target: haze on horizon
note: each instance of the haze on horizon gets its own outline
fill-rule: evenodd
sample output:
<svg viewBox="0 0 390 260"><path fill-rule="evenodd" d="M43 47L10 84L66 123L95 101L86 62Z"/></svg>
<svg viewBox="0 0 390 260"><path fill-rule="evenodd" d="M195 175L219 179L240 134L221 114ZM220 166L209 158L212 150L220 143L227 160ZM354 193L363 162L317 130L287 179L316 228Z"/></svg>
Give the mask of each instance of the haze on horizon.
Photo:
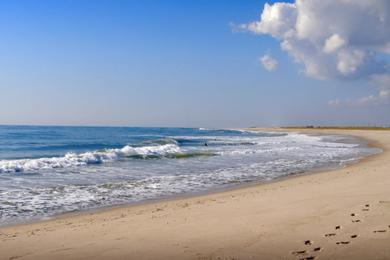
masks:
<svg viewBox="0 0 390 260"><path fill-rule="evenodd" d="M0 66L0 124L95 125L213 127L235 127L285 125L390 125L390 2L385 0L328 1L312 0L288 1L212 1L200 0L180 1L176 0L116 1L101 0L91 1L40 0L34 1L19 1L5 0L0 2L1 57Z"/></svg>

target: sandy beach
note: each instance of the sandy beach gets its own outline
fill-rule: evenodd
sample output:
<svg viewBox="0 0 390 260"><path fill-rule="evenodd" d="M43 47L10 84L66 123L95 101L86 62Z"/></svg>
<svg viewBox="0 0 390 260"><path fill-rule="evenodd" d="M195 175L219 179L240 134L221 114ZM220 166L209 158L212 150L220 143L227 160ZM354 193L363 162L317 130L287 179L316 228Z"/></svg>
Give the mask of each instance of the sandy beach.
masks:
<svg viewBox="0 0 390 260"><path fill-rule="evenodd" d="M366 139L373 145L382 148L385 152L364 159L345 168L288 178L270 183L257 185L200 196L163 201L131 206L126 206L94 212L65 215L46 221L0 228L0 259L390 259L390 131L381 130L303 129L293 131L316 133L348 134Z"/></svg>

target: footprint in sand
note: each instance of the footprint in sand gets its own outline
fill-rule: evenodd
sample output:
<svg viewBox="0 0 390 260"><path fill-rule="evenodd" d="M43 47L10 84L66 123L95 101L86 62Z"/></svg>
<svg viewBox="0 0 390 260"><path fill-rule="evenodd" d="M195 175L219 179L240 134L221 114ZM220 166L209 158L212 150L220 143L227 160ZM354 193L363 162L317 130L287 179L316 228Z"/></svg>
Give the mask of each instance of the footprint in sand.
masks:
<svg viewBox="0 0 390 260"><path fill-rule="evenodd" d="M324 235L326 236L324 237L329 237L334 236L337 234L335 233L329 233Z"/></svg>
<svg viewBox="0 0 390 260"><path fill-rule="evenodd" d="M357 219L356 220L352 220L352 223L358 223L362 221L358 219Z"/></svg>
<svg viewBox="0 0 390 260"><path fill-rule="evenodd" d="M341 226L337 226L336 225L335 230L340 230L341 228Z"/></svg>
<svg viewBox="0 0 390 260"><path fill-rule="evenodd" d="M352 235L349 237L353 238L357 238L359 236L355 234L356 235Z"/></svg>
<svg viewBox="0 0 390 260"><path fill-rule="evenodd" d="M356 216L356 214L354 213L349 214L352 216Z"/></svg>
<svg viewBox="0 0 390 260"><path fill-rule="evenodd" d="M387 231L385 230L376 230L372 232L376 233L383 233Z"/></svg>
<svg viewBox="0 0 390 260"><path fill-rule="evenodd" d="M313 260L317 257L315 256L303 256L308 254L308 251L306 250L302 250L300 251L296 251L292 252L292 254L298 256L300 260ZM312 251L315 252L319 252L323 249L322 248L317 246L318 247L314 247ZM305 245L310 245L314 242L313 241L307 240L303 242L305 242Z"/></svg>
<svg viewBox="0 0 390 260"><path fill-rule="evenodd" d="M335 243L339 245L342 244L340 245L345 245L350 243L350 241L340 241Z"/></svg>
<svg viewBox="0 0 390 260"><path fill-rule="evenodd" d="M293 251L292 254L296 256L300 256L308 254L306 250L301 250L299 251ZM306 256L308 257L298 258L301 260L306 260L315 259L315 256ZM322 248L320 247L315 247L313 250L313 252L318 252L322 250Z"/></svg>
<svg viewBox="0 0 390 260"><path fill-rule="evenodd" d="M294 255L298 255L296 256L306 254L306 250L302 250L300 251L295 251L291 253Z"/></svg>

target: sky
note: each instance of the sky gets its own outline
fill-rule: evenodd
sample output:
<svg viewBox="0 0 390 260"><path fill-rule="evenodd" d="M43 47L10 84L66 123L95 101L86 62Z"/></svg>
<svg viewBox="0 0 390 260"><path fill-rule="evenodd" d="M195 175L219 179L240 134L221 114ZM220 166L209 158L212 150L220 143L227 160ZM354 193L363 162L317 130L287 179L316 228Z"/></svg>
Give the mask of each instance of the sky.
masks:
<svg viewBox="0 0 390 260"><path fill-rule="evenodd" d="M228 127L307 125L390 125L390 57L390 2L378 0L334 1L307 0L283 2L271 1L146 0L142 1L76 0L1 0L0 5L0 124L139 126Z"/></svg>

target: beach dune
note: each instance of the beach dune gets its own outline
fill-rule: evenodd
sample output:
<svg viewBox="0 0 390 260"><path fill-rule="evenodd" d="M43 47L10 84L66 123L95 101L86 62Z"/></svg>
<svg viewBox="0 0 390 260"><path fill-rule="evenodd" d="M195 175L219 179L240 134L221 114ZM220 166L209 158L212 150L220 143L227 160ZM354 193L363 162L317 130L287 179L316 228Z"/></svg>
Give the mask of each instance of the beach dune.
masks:
<svg viewBox="0 0 390 260"><path fill-rule="evenodd" d="M274 182L188 198L175 199L77 214L70 214L34 223L0 228L0 259L318 259L390 259L390 131L381 130L303 129L295 130L316 133L348 134L367 139L370 143L383 149L383 153L368 157L345 168L282 179Z"/></svg>

